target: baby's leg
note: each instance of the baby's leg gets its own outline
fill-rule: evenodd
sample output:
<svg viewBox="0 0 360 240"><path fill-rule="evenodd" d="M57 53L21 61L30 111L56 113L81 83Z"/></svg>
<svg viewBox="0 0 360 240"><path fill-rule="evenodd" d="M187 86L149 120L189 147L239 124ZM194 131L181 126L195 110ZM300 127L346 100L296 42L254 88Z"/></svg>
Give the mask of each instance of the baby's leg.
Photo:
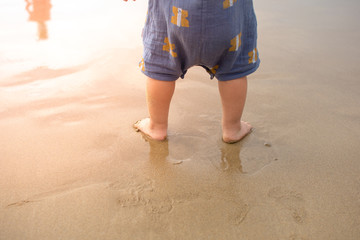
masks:
<svg viewBox="0 0 360 240"><path fill-rule="evenodd" d="M147 135L153 139L158 140L162 140L166 139L167 134L168 122L168 118L170 103L174 92L175 86L175 81L162 81L148 78L147 83L146 95L149 114L149 118L141 120L134 124L135 128L140 131Z"/></svg>
<svg viewBox="0 0 360 240"><path fill-rule="evenodd" d="M250 132L252 128L250 124L241 120L242 115L246 99L247 87L247 78L243 77L238 79L226 81L219 81L218 84L220 94L222 103L222 111L223 109L222 119L223 141L228 143L232 143L240 141L243 138Z"/></svg>

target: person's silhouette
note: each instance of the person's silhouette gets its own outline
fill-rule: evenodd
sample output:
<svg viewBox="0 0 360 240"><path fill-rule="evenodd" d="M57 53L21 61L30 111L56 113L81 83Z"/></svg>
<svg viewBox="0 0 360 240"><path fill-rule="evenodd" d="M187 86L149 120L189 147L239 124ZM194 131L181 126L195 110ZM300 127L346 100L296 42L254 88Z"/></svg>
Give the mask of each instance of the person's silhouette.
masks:
<svg viewBox="0 0 360 240"><path fill-rule="evenodd" d="M38 36L39 40L44 40L48 38L48 32L46 22L50 20L50 10L52 6L50 2L50 0L26 0L24 1L28 4L26 6L26 10L29 14L29 19L27 20L37 22L38 30Z"/></svg>

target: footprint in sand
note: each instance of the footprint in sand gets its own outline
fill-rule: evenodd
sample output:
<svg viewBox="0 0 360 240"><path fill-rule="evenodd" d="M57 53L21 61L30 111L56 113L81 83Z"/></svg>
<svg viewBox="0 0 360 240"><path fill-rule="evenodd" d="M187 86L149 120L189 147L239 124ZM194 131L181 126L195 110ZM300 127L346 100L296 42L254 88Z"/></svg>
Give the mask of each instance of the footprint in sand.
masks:
<svg viewBox="0 0 360 240"><path fill-rule="evenodd" d="M129 209L132 208L144 208L148 214L152 214L159 215L169 213L173 208L174 202L172 199L164 197L165 198L161 198L151 193L154 191L154 181L148 180L145 182L140 184L133 181L125 183L123 182L115 182L110 184L109 188L117 193L117 202L120 207Z"/></svg>
<svg viewBox="0 0 360 240"><path fill-rule="evenodd" d="M236 211L236 215L234 219L235 225L240 225L245 219L250 209L249 205L248 204L244 204Z"/></svg>
<svg viewBox="0 0 360 240"><path fill-rule="evenodd" d="M305 205L305 202L303 197L301 193L298 193L294 191L285 190L279 187L276 187L269 190L268 195L269 197L276 200L276 202L285 208L289 211L295 223L300 224L304 223L306 221L307 215L304 205Z"/></svg>
<svg viewBox="0 0 360 240"><path fill-rule="evenodd" d="M141 193L143 192L135 191L124 191L119 193L120 196L117 197L117 201L120 207L129 209L132 208L144 208L147 213L150 214L154 214L158 215L170 213L172 210L174 206L174 201L170 199L166 198L160 198L152 195Z"/></svg>
<svg viewBox="0 0 360 240"><path fill-rule="evenodd" d="M174 206L174 201L170 199L149 199L146 204L145 207L146 211L150 214L163 214L170 213L172 210Z"/></svg>

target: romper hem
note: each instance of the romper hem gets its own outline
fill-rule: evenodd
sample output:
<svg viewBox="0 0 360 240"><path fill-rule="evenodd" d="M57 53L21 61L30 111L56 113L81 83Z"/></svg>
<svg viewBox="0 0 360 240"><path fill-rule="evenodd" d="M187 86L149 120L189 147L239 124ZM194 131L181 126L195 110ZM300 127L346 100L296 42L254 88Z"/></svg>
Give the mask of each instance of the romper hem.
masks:
<svg viewBox="0 0 360 240"><path fill-rule="evenodd" d="M217 80L222 81L228 81L244 77L249 75L253 73L259 68L260 64L260 60L258 60L255 64L255 66L248 70L248 71L236 73L224 74L216 74L215 76Z"/></svg>
<svg viewBox="0 0 360 240"><path fill-rule="evenodd" d="M141 71L143 74L150 78L155 79L153 80L168 81L176 81L179 77L173 75L159 74L151 72L145 71Z"/></svg>

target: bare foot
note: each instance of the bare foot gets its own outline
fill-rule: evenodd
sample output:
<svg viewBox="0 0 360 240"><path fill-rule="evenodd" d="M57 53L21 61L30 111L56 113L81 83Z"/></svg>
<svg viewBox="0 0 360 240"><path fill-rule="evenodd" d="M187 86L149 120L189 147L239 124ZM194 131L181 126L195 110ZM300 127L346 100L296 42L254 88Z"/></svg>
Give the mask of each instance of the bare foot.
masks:
<svg viewBox="0 0 360 240"><path fill-rule="evenodd" d="M138 131L139 131L146 135L148 137L154 140L162 141L166 139L167 135L167 129L156 129L155 127L151 127L150 118L146 118L136 122L133 126L137 132Z"/></svg>
<svg viewBox="0 0 360 240"><path fill-rule="evenodd" d="M234 143L238 142L251 132L252 128L252 127L248 122L242 121L240 123L240 130L236 130L234 131L223 129L223 141L226 143Z"/></svg>

